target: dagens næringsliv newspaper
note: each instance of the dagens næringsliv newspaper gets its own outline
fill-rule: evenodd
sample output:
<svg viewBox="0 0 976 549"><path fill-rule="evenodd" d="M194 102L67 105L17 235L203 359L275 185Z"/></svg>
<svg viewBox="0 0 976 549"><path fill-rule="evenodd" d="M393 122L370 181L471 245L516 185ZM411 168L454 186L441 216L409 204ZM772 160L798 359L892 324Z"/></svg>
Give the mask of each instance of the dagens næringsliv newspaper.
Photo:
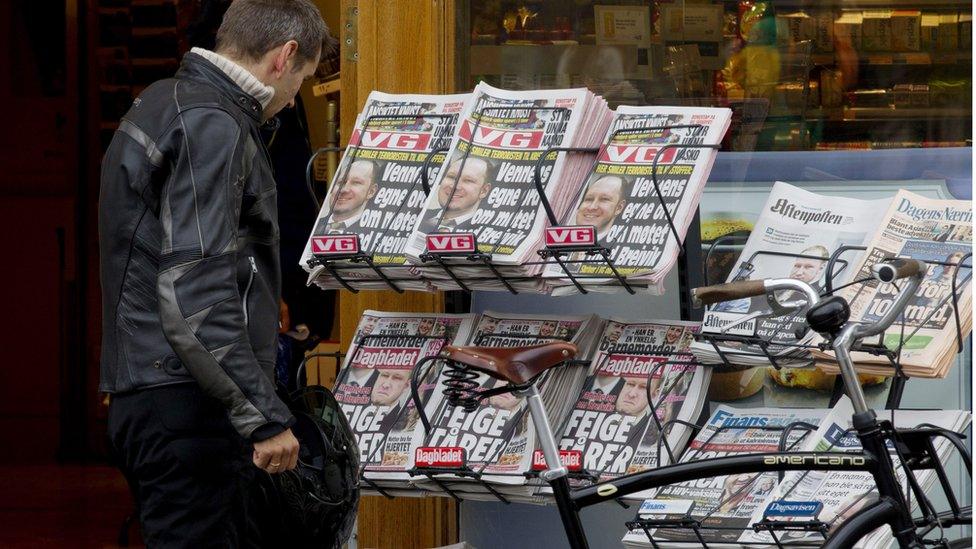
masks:
<svg viewBox="0 0 976 549"><path fill-rule="evenodd" d="M335 385L334 394L347 418L359 444L361 463L368 479L397 481L405 488L410 460L423 435L423 429L410 396L410 378L414 367L422 358L438 354L444 345L467 340L473 326L475 315L462 315L366 311L361 318L357 331ZM421 394L427 398L425 409L430 414L439 402L440 392L433 391L436 373L421 381Z"/></svg>
<svg viewBox="0 0 976 549"><path fill-rule="evenodd" d="M817 518L831 525L832 530L842 521L878 498L875 482L869 472L811 471L807 472L788 472L762 505L755 510L750 520L753 523L762 520L768 503L779 500L819 502L824 505ZM860 441L850 427L854 411L849 399L845 396L824 419L815 435L809 442L808 451L852 452L861 450ZM971 412L950 410L878 410L879 419L892 420L896 428L913 428L926 424L958 432L965 430L971 420ZM865 538L858 547L888 547L892 539L890 528L884 527ZM784 543L823 540L819 534L800 532L778 532L778 536ZM926 493L937 478L933 469L915 470L916 479ZM934 441L941 461L945 462L952 449L947 439L939 438ZM773 542L768 534L748 532L742 541L755 542ZM896 455L892 454L903 491L908 486L904 470Z"/></svg>
<svg viewBox="0 0 976 549"><path fill-rule="evenodd" d="M761 507L769 494L773 492L778 479L777 473L748 473L695 480L663 487L647 496L651 502L694 502L689 515L703 524L701 533L709 545L735 545L745 531L751 529L753 511ZM704 429L699 432L681 458L681 463L735 455L778 451L783 428L791 424L802 423L817 426L828 411L823 409L735 408L719 404ZM680 546L701 546L692 529L652 529L653 538L663 547ZM810 429L796 429L791 431L786 440L786 449L800 451L813 436ZM628 531L622 541L629 547L650 547L651 543L642 529ZM671 520L685 515L665 515Z"/></svg>
<svg viewBox="0 0 976 549"><path fill-rule="evenodd" d="M511 495L529 498L536 488L527 484L523 473L530 471L533 454L537 446L535 433L524 398L505 393L485 399L473 413L442 400L434 413L430 414L431 428L422 445L428 447L463 447L466 452L466 465L484 474L484 480L499 485L499 490ZM470 345L494 347L524 346L563 340L575 342L586 359L602 321L596 316L569 316L510 314L487 312L481 315L469 341ZM559 425L568 410L568 404L578 391L586 369L578 366L561 366L544 374L537 384L553 425ZM487 490L470 480L449 475L438 475L439 479L450 484L452 490L476 498ZM500 386L505 383L481 374L475 380L482 390ZM416 476L413 483L431 491L438 491L438 485Z"/></svg>
<svg viewBox="0 0 976 549"><path fill-rule="evenodd" d="M358 117L345 154L336 173L301 261L303 267L312 274L309 280L325 288L341 287L320 267L312 270L307 263L314 249L325 246L315 236L345 234L358 236L361 250L373 256L373 261L391 276L403 278L414 270L406 264L405 247L426 201L421 179L421 172L430 152L449 146L453 139L460 114L465 108L470 95L394 95L373 91L368 97L363 110ZM338 273L355 287L386 288L383 282L354 282L358 278L377 278L375 273L367 269L340 269ZM447 155L437 154L429 163L429 181L435 180ZM416 289L427 289L427 284L414 279L399 282L401 286Z"/></svg>
<svg viewBox="0 0 976 549"><path fill-rule="evenodd" d="M546 149L557 146L591 146L597 144L611 118L605 102L584 88L518 92L501 90L480 82L459 122L458 134L449 153L446 168L438 175L407 247L407 254L416 261L426 251L426 234L450 232L475 233L478 251L491 255L492 261L507 274L539 274L540 265L517 266L526 261L539 261L534 251L540 247L546 216L533 180L536 164ZM580 155L553 155L542 162L541 179L547 198L556 212L563 213L582 180L584 160ZM465 279L481 275L488 270L461 259L455 271ZM454 284L438 267L423 270L439 287L454 288ZM491 281L472 281L472 288L493 289L501 285ZM540 285L536 280L515 282L521 289L537 289Z"/></svg>
<svg viewBox="0 0 976 549"><path fill-rule="evenodd" d="M775 182L747 242L728 278L728 282L772 278L793 278L809 283L818 291L824 291L829 256L841 246L860 246L875 231L891 199L863 200L817 194L783 182ZM781 363L803 364L810 361L810 351L790 346L808 342L817 335L807 331L803 309L796 314L773 318L748 318L771 310L764 295L715 304L705 312L702 327L703 333L720 333L727 327L730 335L755 335L784 345L770 345L769 352L784 359ZM757 347L738 342L724 342L719 345L725 351L746 354L727 354L730 361L746 365L770 364ZM837 263L833 283L836 288L852 279L861 251L853 251L843 255ZM691 347L703 362L712 363L719 359L710 342L697 342ZM798 339L794 334L799 328L805 335ZM783 292L781 301L790 299L789 293Z"/></svg>
<svg viewBox="0 0 976 549"><path fill-rule="evenodd" d="M672 421L694 422L700 414L710 376L710 369L698 365L689 354L689 347L699 323L672 321L630 321L611 319L606 324L588 370L588 375L563 428L560 449L582 451L584 469L603 480L638 472L669 463L669 451L677 460L691 432L686 425L679 423L667 426ZM589 485L587 481L573 480L574 487ZM661 427L667 429L666 445L661 439ZM639 499L645 496L639 493L627 497Z"/></svg>
<svg viewBox="0 0 976 549"><path fill-rule="evenodd" d="M886 333L884 344L890 349L901 347L900 362L907 374L922 377L944 377L953 363L956 350L956 325L953 317L952 280L958 263L972 251L972 201L933 199L902 190L897 193L879 224L880 228L867 245L868 249L861 262L853 264L858 278L869 277L871 266L888 258L898 256L945 263L950 265L930 265L914 301L909 303L904 313ZM851 304L851 320L871 322L878 320L891 306L899 293L895 286L873 280L865 284L848 287L840 294ZM972 276L971 259L967 259L964 267L959 268L957 280L958 309L963 338L972 330ZM862 372L883 374L892 372L887 360L862 353L854 353L854 359ZM832 359L832 353L815 352L818 359ZM836 366L823 362L825 369L836 371Z"/></svg>
<svg viewBox="0 0 976 549"><path fill-rule="evenodd" d="M574 207L562 220L563 225L587 225L596 227L598 242L610 248L612 260L621 274L630 277L635 285L645 285L649 291L660 293L662 280L676 260L680 246L671 231L665 215L666 207L683 239L693 217L716 155L717 149L695 147L720 144L730 122L731 110L722 108L671 107L637 107L621 106L615 111L613 120L604 137L597 162L576 199ZM613 276L608 266L598 261L583 262L587 257L581 252L572 255L567 267L574 273L591 276ZM555 293L571 293L576 291L558 265L550 265L545 274L561 287ZM610 278L590 278L585 281L596 290L614 291L613 287L604 285L616 281ZM657 183L666 204L661 203L651 181L657 159Z"/></svg>

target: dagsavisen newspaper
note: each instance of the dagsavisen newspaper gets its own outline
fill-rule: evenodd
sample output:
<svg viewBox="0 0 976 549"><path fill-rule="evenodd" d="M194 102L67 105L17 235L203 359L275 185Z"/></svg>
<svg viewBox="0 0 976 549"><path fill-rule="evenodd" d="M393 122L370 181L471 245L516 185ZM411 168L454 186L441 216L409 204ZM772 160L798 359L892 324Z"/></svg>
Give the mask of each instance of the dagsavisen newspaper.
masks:
<svg viewBox="0 0 976 549"><path fill-rule="evenodd" d="M530 470L536 441L525 400L510 393L505 393L483 400L475 411L467 412L461 407L453 407L445 399L430 417L432 429L421 446L442 448L460 447L465 450L465 464L476 471L483 471L485 481L501 485L499 489L510 495L529 497L535 490L535 486L527 486L524 474ZM470 345L496 347L526 346L560 340L577 342L585 352L590 345L587 341L596 330L600 319L594 316L565 316L515 315L487 312L480 317L470 341ZM549 411L553 425L562 420L558 403L570 400L568 393L579 388L585 368L569 366L548 372L537 384ZM475 482L442 474L443 482L450 484L452 490L476 498L479 492L484 493L485 489ZM498 387L505 383L480 374L475 380L481 390ZM417 476L413 483L430 490L437 490L436 485Z"/></svg>
<svg viewBox="0 0 976 549"><path fill-rule="evenodd" d="M728 278L728 282L772 278L790 278L809 283L819 292L824 291L829 257L841 246L860 246L877 227L890 199L862 200L817 194L782 182L775 182L752 232ZM816 334L808 333L803 309L794 314L772 318L764 317L771 309L764 295L715 304L706 311L701 328L704 333L755 336L783 345L770 345L769 352L775 356L779 365L787 363L802 364L810 362L810 351L794 346L810 341ZM730 361L747 365L770 364L757 346L727 340L719 345L723 350L741 354L726 354ZM854 267L862 251L852 251L841 256L834 270L833 285L838 287L850 280L856 271ZM714 362L719 358L710 342L701 341L693 345L696 354L705 362ZM781 292L777 297L782 302L792 300L792 292ZM797 338L797 329L803 337Z"/></svg>
<svg viewBox="0 0 976 549"><path fill-rule="evenodd" d="M340 235L357 236L360 251L373 256L374 263L382 267L389 276L409 279L397 282L402 287L425 290L428 286L416 277L410 277L413 268L406 265L405 246L422 210L426 198L421 180L423 167L428 164L428 180L434 182L447 155L439 154L429 157L431 152L449 146L455 133L458 118L466 106L470 95L393 95L374 91L369 95L363 110L358 117L345 154L332 182L302 259L302 264L312 275L309 279L324 288L339 288L339 284L322 268L310 268L307 263L314 253L337 253L349 250L349 238ZM338 273L355 287L372 288L387 288L384 282L355 282L356 279L368 278L375 281L379 277L371 270L338 266Z"/></svg>
<svg viewBox="0 0 976 549"><path fill-rule="evenodd" d="M585 146L597 141L609 121L609 112L604 101L584 88L519 92L506 91L481 83L476 88L459 124L458 135L449 153L446 168L439 173L420 215L407 248L407 254L416 259L427 250L426 235L430 233L475 233L478 251L491 255L495 264L517 266L530 258L535 262L534 252L539 246L546 219L533 181L536 163L547 148L559 146ZM542 162L541 174L547 197L557 211L565 211L567 199L577 188L581 179L580 159L553 155ZM459 274L470 277L481 273L470 262L460 261ZM429 276L439 277L438 286L454 287L440 269L429 269ZM520 284L529 290L538 286L536 281ZM525 270L533 275L542 269L532 265ZM474 282L472 287L493 286L488 282ZM509 273L522 271L510 268Z"/></svg>
<svg viewBox="0 0 976 549"><path fill-rule="evenodd" d="M689 348L699 323L671 321L634 322L612 319L607 322L590 365L587 378L562 431L560 449L582 452L583 469L602 480L641 471L669 463L669 452L678 459L691 431L683 424L664 426L674 420L694 422L701 410L711 371L697 364L690 355ZM574 487L586 486L590 481L573 481ZM661 438L661 428L667 428L666 444ZM640 499L642 494L633 494L632 498Z"/></svg>
<svg viewBox="0 0 976 549"><path fill-rule="evenodd" d="M702 522L701 534L710 546L735 545L751 527L753 514L773 491L778 481L777 473L747 473L689 481L660 488L643 502L639 514L643 518L661 518L676 519L687 515ZM733 455L780 451L779 444L784 427L792 424L803 423L816 427L828 411L819 409L739 408L719 405L706 425L693 440L680 461L689 462ZM660 547L697 547L701 544L691 529L661 528L650 532ZM799 451L805 447L804 443L813 439L812 429L792 429L786 440L786 449ZM629 547L650 547L651 543L642 529L633 529L624 536L623 543Z"/></svg>
<svg viewBox="0 0 976 549"><path fill-rule="evenodd" d="M842 522L878 498L875 482L869 472L842 472L808 471L804 472L788 472L762 505L755 509L750 521L757 522L763 519L767 508L772 502L780 500L821 503L822 507L817 515L818 519L829 524L832 531ZM849 399L845 396L821 422L819 429L811 439L807 451L825 451L850 452L862 450L860 441L852 430L851 421L854 411ZM931 411L909 410L878 410L878 418L891 420L897 428L907 429L926 424L958 432L966 429L972 418L968 411L941 410ZM885 527L869 535L857 547L881 548L889 546L892 540L891 528ZM820 534L792 531L776 533L785 544L824 540ZM915 470L916 478L925 493L930 493L936 478L934 469ZM936 451L944 464L953 448L946 438L934 439ZM741 541L768 543L773 542L768 534L749 532ZM892 455L903 490L907 485L903 467L893 451ZM796 520L809 520L809 517L797 517Z"/></svg>
<svg viewBox="0 0 976 549"><path fill-rule="evenodd" d="M357 331L336 382L334 394L347 417L359 444L361 464L365 467L366 477L372 479L406 481L409 459L423 435L423 429L410 396L410 377L416 363L424 357L436 355L444 345L469 338L474 315L399 313L366 311L357 327ZM440 394L433 390L436 373L421 381L421 392L429 403L425 408L430 412L436 407Z"/></svg>
<svg viewBox="0 0 976 549"><path fill-rule="evenodd" d="M870 277L870 267L880 261L897 256L932 261L914 300L886 334L884 343L890 349L901 347L900 362L907 374L922 377L944 377L953 363L956 350L956 327L953 311L952 289L953 277L958 269L956 280L961 329L964 338L970 331L972 324L972 261L968 259L959 267L964 257L972 251L972 201L931 199L901 189L892 201L880 224L880 228L867 245L868 250L862 261L854 266L858 278ZM890 308L899 292L892 284L883 284L873 281L845 289L841 295L851 304L851 320L870 322L876 321ZM859 371L883 374L892 372L886 360L856 352L853 359L859 364ZM817 359L832 359L832 355L817 352ZM825 362L825 369L837 370Z"/></svg>
<svg viewBox="0 0 976 549"><path fill-rule="evenodd" d="M562 220L563 225L582 225L595 227L597 242L610 248L612 260L621 274L633 278L633 284L644 285L652 292L660 293L662 280L676 260L680 246L667 222L665 208L669 212L682 239L693 217L718 149L701 147L720 144L730 122L731 110L722 108L668 107L638 107L620 106L604 138L595 167L589 175L573 207ZM568 266L572 272L595 277L585 280L597 290L615 288L598 286L615 280L599 277L612 275L610 267L580 253L572 254ZM558 265L550 265L545 274L564 286L557 293L576 291ZM654 189L655 160L657 183L664 200L663 206Z"/></svg>

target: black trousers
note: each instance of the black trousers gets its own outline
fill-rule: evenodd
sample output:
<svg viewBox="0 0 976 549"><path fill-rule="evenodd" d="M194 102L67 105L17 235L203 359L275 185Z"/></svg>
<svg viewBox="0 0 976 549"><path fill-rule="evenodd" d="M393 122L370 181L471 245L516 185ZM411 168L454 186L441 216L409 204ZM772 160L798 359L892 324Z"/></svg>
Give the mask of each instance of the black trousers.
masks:
<svg viewBox="0 0 976 549"><path fill-rule="evenodd" d="M253 449L232 427L221 404L201 391L196 384L180 384L116 395L111 400L108 422L108 432L113 450L136 498L145 542L148 548L220 548L261 547L253 518L252 485L258 472L251 460Z"/></svg>

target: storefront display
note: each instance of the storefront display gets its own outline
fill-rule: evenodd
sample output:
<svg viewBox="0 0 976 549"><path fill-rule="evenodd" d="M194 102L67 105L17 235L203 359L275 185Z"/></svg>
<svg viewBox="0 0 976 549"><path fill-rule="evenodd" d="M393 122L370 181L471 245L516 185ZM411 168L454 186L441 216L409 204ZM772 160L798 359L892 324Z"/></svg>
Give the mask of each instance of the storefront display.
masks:
<svg viewBox="0 0 976 549"><path fill-rule="evenodd" d="M524 394L510 395L498 378L469 372L442 358L453 356L455 345L474 345L491 367L514 347L563 340L578 345L577 363L541 376L538 389L560 446L560 458L573 466L576 489L673 463L694 461L711 440L685 449L701 422L709 399L751 402L759 391L766 403L792 410L831 403L833 409L813 411L840 423L845 399L829 354L822 353L800 292L788 289L762 298L725 299L707 311L704 323L608 319L567 314L493 313L454 315L368 312L361 321L337 385L337 397L359 438L363 481L372 493L386 496L445 495L460 499L547 504L560 497L539 474L546 469L545 447ZM930 262L914 284L905 325L919 330L883 339L880 353L857 355L859 362L876 364L859 377L864 397L898 407L907 375L940 378L950 373L959 342L971 332L970 275L965 251L971 244L971 201L928 198L903 190L864 200L816 193L780 181L759 192L758 218L709 216L712 245L732 235L739 243L722 267L733 286L774 278L811 285L809 292L846 295L851 316L864 324L881 321L900 287L878 283L876 266L891 257L908 254ZM642 198L659 201L677 185L700 197L703 185L671 181L695 174L698 161L704 165L703 182L718 156L707 144L709 127L724 128L716 109L642 109L619 108L616 126L582 124L575 139L586 142L588 132L605 140L599 148L574 147L560 154L595 154L596 161L575 163L559 179L567 194L577 187L575 216L569 198L538 190L536 179L511 178L509 193L531 213L522 216L525 229L561 218L573 224L549 226L545 250L578 290L628 294L639 277L622 265L602 286L579 283L561 261L591 251L588 246L559 250L550 230L591 228L611 267L640 217L623 215L618 232L579 222L588 199L607 178L638 175L631 186L656 191ZM453 135L440 134L441 141L463 151L452 166L450 152L430 184L430 162L440 151L412 153L351 148L306 252L311 282L338 280L336 262L362 262L361 235L333 224L347 185L356 183L356 163L414 158L420 168L400 194L403 201L420 185L429 187L444 213L465 183L465 162L474 159L489 165L499 157L532 154L536 163L556 156L541 150L519 151L512 137L544 140L552 116L533 118L538 98L526 104L486 107L518 112L516 119L461 114ZM368 268L380 278L343 279L364 288L395 284L407 272L418 289L466 287L512 293L544 289L557 301L562 293L537 262L495 261L500 240L479 248L479 219L504 227L518 217L476 206L483 199L496 206L494 188L507 189L483 170L481 185L492 189L477 198L471 228L425 225L425 214L413 215L414 235L403 238L405 254L393 267L406 272L386 275L371 253ZM698 508L709 523L746 525L728 540L764 543L764 535L747 532L792 488L767 481L747 500L722 492L714 506ZM697 212L699 198L693 195L686 204L673 200L647 218L662 221L662 234L685 247L679 277L689 278L688 271L712 267L712 249L695 263L688 263L687 245L701 246L698 233L687 243L688 207ZM368 199L396 191L391 183L360 176L365 198L355 213L370 243L399 217L372 212ZM430 129L421 101L407 106L389 96L407 122L386 127L388 144ZM668 537L673 527L647 528L647 519L668 515L639 512L623 542L635 548ZM429 266L434 238L471 237L470 249L450 251L458 267L452 270L443 256ZM538 278L522 276L524 284L485 284L486 270L505 282L508 268L531 265ZM671 493L691 494L675 486L627 494L651 507ZM830 476L794 479L793 484L809 491L836 481ZM829 452L834 446L820 448L827 435L816 433L796 448ZM967 427L969 414L961 413L936 420L955 430ZM843 502L831 500L827 527L844 514ZM375 141L377 129L364 119L358 139ZM637 192L618 193L633 201L613 215L641 208ZM335 243L352 235L356 250L347 254ZM770 418L782 413L766 407L750 417ZM709 156L681 154L701 143ZM498 140L494 147L477 140L489 133ZM627 154L653 161L613 161ZM937 450L945 458L951 445L942 443ZM927 487L935 476L923 475L918 480ZM522 245L510 239L510 256ZM679 156L692 162L680 172ZM870 544L881 547L887 538L880 536ZM465 267L477 257L482 267ZM555 203L560 214L547 219ZM867 483L860 498L871 497Z"/></svg>
<svg viewBox="0 0 976 549"><path fill-rule="evenodd" d="M475 327L416 370L419 391L431 399L418 418L377 420L414 429L371 432L371 439L396 462L398 478L386 484L367 466L363 477L374 494L453 496L460 504L460 538L479 546L562 546L565 534L553 510L519 503L551 503L561 497L540 474L557 461L570 469L569 485L604 489L620 476L737 452L832 451L853 441L836 434L850 427L851 409L824 336L807 329L806 306L795 289L730 300L704 311L691 308L689 289L709 283L755 281L772 277L814 283L811 293L844 295L858 321L878 322L899 290L871 270L891 257L908 254L930 262L918 284L907 320L866 343L858 363L873 363L856 378L868 406L884 411L904 405L969 409L969 353L957 355L971 333L971 259L954 251L971 246L970 150L970 105L969 4L788 3L494 1L455 3L454 85L443 91L472 92L436 145L403 149L391 145L440 125L421 105L441 101L387 96L407 125L371 125L362 113L306 254L311 282L330 288L448 291L448 308ZM793 491L821 504L824 535L875 494L862 473L727 475L624 495L644 501L641 509L595 511L582 519L599 546L642 546L698 533L671 523L649 527L649 521L696 517L709 526L735 524L722 541L770 542L769 531L754 531ZM574 361L537 379L560 455L544 455L544 435L532 421L531 392L501 393L505 379L463 364L508 370L511 348L568 338L582 345ZM403 167L398 180L381 179L361 215L377 223L366 231L347 231L330 220L356 160ZM969 428L969 413L945 412L923 417L894 413L901 429L930 423L961 432ZM954 490L963 494L971 480L954 462L945 466ZM691 506L670 517L659 509L665 496ZM712 420L734 424L746 422L710 441ZM775 428L802 421L806 427L791 433L758 429L760 420ZM409 210L392 233L384 229L393 209ZM681 345L658 345L672 330L689 335ZM354 252L341 253L341 237L355 234ZM794 542L816 542L817 532L785 536ZM404 250L396 266L382 264L391 249ZM369 344L357 333L349 352L354 356ZM632 331L620 349L610 341L617 331ZM932 454L946 460L951 444L940 441ZM844 482L851 488L852 503L835 492ZM890 534L880 532L868 544L882 547ZM936 474L917 477L923 487L933 487ZM396 136L381 144L370 131ZM464 212L451 202L471 198ZM454 355L459 344L480 348ZM486 321L495 335L478 334ZM407 405L375 414L400 414ZM577 337L582 322L590 339Z"/></svg>

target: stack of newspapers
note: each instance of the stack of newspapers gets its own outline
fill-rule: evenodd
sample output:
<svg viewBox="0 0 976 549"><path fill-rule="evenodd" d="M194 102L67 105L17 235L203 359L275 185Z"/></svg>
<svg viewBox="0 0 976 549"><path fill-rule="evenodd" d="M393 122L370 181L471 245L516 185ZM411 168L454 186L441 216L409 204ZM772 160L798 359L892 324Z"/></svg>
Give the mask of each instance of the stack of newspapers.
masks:
<svg viewBox="0 0 976 549"><path fill-rule="evenodd" d="M786 472L781 481L776 473L749 473L688 482L662 487L642 503L637 518L674 520L687 517L701 522L700 533L710 547L736 547L746 545L772 546L776 543L768 533L754 531L752 525L765 519L770 507L781 501L820 503L816 518L833 529L866 505L879 499L871 473L836 471ZM737 409L719 406L705 427L691 444L681 461L688 462L722 456L777 451L782 431L768 428L781 427L799 421L819 427L815 430L792 430L784 442L786 449L796 451L841 452L860 451L860 444L851 427L853 408L846 397L830 410ZM936 426L954 431L965 430L972 419L969 411L886 410L877 412L880 418L892 420L896 427ZM702 545L692 529L650 528L653 543L642 529L630 530L622 540L625 547L697 547ZM820 533L797 530L776 532L779 542L785 545L800 544L805 546L824 541ZM857 547L886 548L893 542L891 530L886 526L867 535ZM933 469L915 470L915 475L923 491L929 492L938 478ZM943 464L952 452L951 442L940 437L935 443L936 452ZM907 479L897 455L891 452L903 490L907 488ZM794 520L809 520L808 516Z"/></svg>
<svg viewBox="0 0 976 549"><path fill-rule="evenodd" d="M705 400L710 370L697 364L689 354L689 347L698 328L698 323L671 321L630 321L611 319L605 325L587 372L587 377L561 432L560 450L581 452L583 470L593 477L571 480L573 487L587 486L595 479L602 481L671 463L671 456L680 456L691 431L687 424L697 421ZM550 494L551 490L546 485L540 493ZM628 497L643 498L639 493Z"/></svg>
<svg viewBox="0 0 976 549"><path fill-rule="evenodd" d="M728 278L728 282L774 278L792 278L809 283L819 292L823 292L826 285L828 259L840 246L859 245L876 230L890 199L862 200L816 194L782 182L776 182L763 207L753 230ZM768 318L771 309L764 295L714 304L705 311L701 332L708 334L754 337L770 342L766 350L780 366L807 366L812 362L810 349L803 346L813 342L818 335L806 330L805 308L785 316ZM749 342L716 340L718 348L731 363L750 366L770 365L770 361L757 344ZM855 272L851 265L864 252L852 251L841 257L834 270L832 284L836 288L851 280ZM709 341L699 341L692 346L696 355L705 363L721 362L718 352ZM785 292L778 297L784 302L792 297Z"/></svg>
<svg viewBox="0 0 976 549"><path fill-rule="evenodd" d="M971 260L961 261L972 247L972 210L970 201L930 199L902 190L893 198L862 200L820 195L778 181L774 187L728 281L792 278L810 283L821 295L827 291L827 276L831 276L831 287L851 304L852 321L871 322L880 319L899 293L894 284L882 284L871 278L871 266L893 257L908 257L932 262L915 298L887 332L882 342L891 351L901 350L899 361L906 375L922 377L944 377L955 360L957 348L956 310L962 338L972 330ZM816 365L809 374L789 368L769 373L781 384L829 389L831 384L820 381L838 370L832 354L821 349L822 337L806 328L804 307L784 316L769 318L772 309L765 295L715 304L706 311L701 329L706 338L691 346L702 363L721 362L720 353L731 363L746 366L768 366L772 357L778 366L802 367ZM895 373L887 357L855 352L854 357L862 383L871 383ZM831 273L828 259L842 246L854 247L837 256ZM778 296L782 303L792 299L789 291ZM952 285L955 275L957 309L954 305ZM758 342L766 343L765 353Z"/></svg>
<svg viewBox="0 0 976 549"><path fill-rule="evenodd" d="M751 525L751 517L774 488L778 480L777 472L721 476L666 486L649 492L645 497L658 505L642 504L638 516L645 519L655 507L679 511L701 522L703 538L710 544L734 544ZM742 454L779 451L781 437L786 426L800 422L817 427L828 411L821 409L735 408L726 405L719 405L703 428L689 445L679 461L683 463ZM659 544L685 544L700 545L693 530L660 528L650 532ZM785 442L784 450L797 450L814 435L810 430L796 429L789 434ZM641 529L634 529L623 538L624 545L630 547L647 547L651 545ZM671 519L679 513L663 513Z"/></svg>
<svg viewBox="0 0 976 549"><path fill-rule="evenodd" d="M479 475L479 479L448 474L434 475L435 480L414 476L413 483L426 491L445 493L445 487L455 494L468 499L496 499L485 483L511 501L541 502L535 494L539 485L528 480L525 474L532 471L532 462L538 443L524 398L506 392L481 401L476 411L468 412L443 400L430 415L431 429L420 446L428 448L465 448L464 466ZM588 360L593 351L602 321L596 316L571 316L517 315L486 312L479 317L468 343L475 346L502 347L524 346L557 341L571 341L579 347L579 359ZM568 413L586 375L586 368L567 364L550 370L537 383L552 425L560 425ZM505 384L482 374L475 379L481 391Z"/></svg>
<svg viewBox="0 0 976 549"><path fill-rule="evenodd" d="M369 493L375 493L378 488L391 495L420 495L408 484L413 455L424 435L418 412L411 398L410 381L414 367L422 358L437 355L444 346L469 340L475 321L475 315L382 312L368 310L363 315L334 387L334 394L348 420L359 445L361 466L367 485L362 486ZM433 371L421 380L419 388L428 415L433 413L440 401L441 392L435 388L438 371Z"/></svg>
<svg viewBox="0 0 976 549"><path fill-rule="evenodd" d="M427 252L443 253L465 249L460 243L442 238L431 245L430 235L457 233L474 236L474 248L488 257L502 276L513 278L508 284L520 291L540 291L543 285L537 278L543 269L536 252L543 244L543 231L548 222L534 180L537 164L549 147L596 147L612 117L604 99L584 88L517 92L501 90L481 82L475 89L461 119L444 168L439 172L406 248L406 253L415 263L423 264L422 256ZM568 210L592 161L585 154L552 155L542 159L541 180L546 196L556 215L561 216ZM462 258L448 259L455 274L470 289L504 290L505 286L488 267ZM440 266L429 263L420 268L423 275L439 289L457 289L458 285Z"/></svg>
<svg viewBox="0 0 976 549"><path fill-rule="evenodd" d="M603 137L597 161L575 199L572 210L560 218L562 226L587 226L595 228L596 242L610 251L610 260L631 286L656 294L663 293L663 279L675 264L686 233L696 211L720 144L730 124L731 110L722 108L670 107L635 107L621 106L614 113L613 120ZM620 285L608 264L598 255L581 251L571 254L565 261L565 268L551 263L544 273L555 294L575 293L579 289L568 279L568 273L577 278L588 291L620 291Z"/></svg>
<svg viewBox="0 0 976 549"><path fill-rule="evenodd" d="M901 349L899 360L904 374L915 377L945 377L956 358L959 347L956 318L958 312L959 334L965 339L972 329L972 260L963 258L972 252L972 202L967 200L947 200L931 199L901 189L880 219L879 228L866 243L867 250L852 267L856 279L869 277L871 265L892 257L909 257L930 262L924 279L905 312L886 333L882 343L891 350ZM866 283L845 288L839 294L850 303L852 321L875 322L890 306L898 294L897 286L872 280ZM893 373L887 358L856 352L853 357L860 373L884 375ZM815 350L813 354L819 366L829 372L839 371L831 353Z"/></svg>
<svg viewBox="0 0 976 549"><path fill-rule="evenodd" d="M448 147L454 137L459 117L466 109L470 95L392 95L375 91L368 96L363 110L358 117L345 154L336 172L300 262L309 274L309 281L325 289L340 288L339 282L322 265L311 266L307 263L317 253L337 254L357 250L368 256L398 286L405 289L430 290L429 285L416 275L416 267L407 263L405 248L427 200L422 183L423 169L427 165L427 179L432 182L440 171L447 155L430 153ZM336 273L354 288L389 289L388 285L365 262L335 261Z"/></svg>

